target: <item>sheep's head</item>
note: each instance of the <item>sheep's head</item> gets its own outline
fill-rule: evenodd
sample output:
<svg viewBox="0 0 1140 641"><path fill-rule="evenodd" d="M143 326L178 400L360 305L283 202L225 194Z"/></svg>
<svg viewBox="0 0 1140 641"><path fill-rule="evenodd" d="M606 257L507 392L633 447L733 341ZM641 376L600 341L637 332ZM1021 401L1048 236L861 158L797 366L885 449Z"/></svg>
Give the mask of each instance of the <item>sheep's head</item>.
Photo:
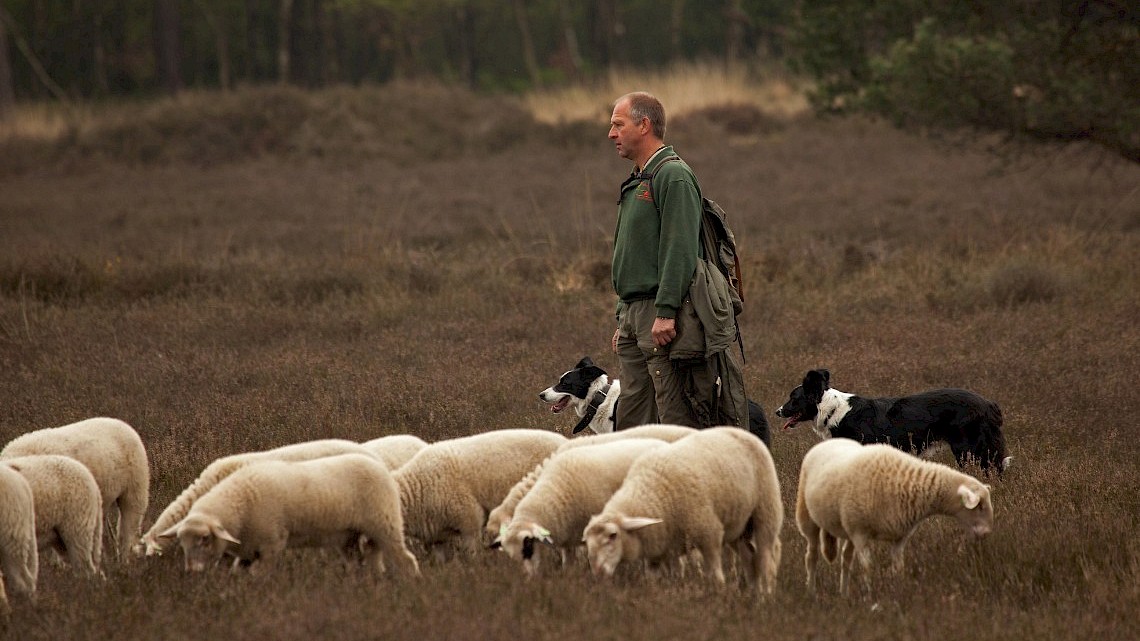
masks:
<svg viewBox="0 0 1140 641"><path fill-rule="evenodd" d="M974 536L980 538L989 534L993 526L993 509L990 492L990 487L971 478L958 486L957 491L958 502L955 507L954 515L960 525Z"/></svg>
<svg viewBox="0 0 1140 641"><path fill-rule="evenodd" d="M498 542L498 538L503 532L503 528L511 521L511 515L508 515L506 510L500 505L492 510L488 515L487 522L485 526L485 534L488 539Z"/></svg>
<svg viewBox="0 0 1140 641"><path fill-rule="evenodd" d="M587 547L587 551L592 570L595 575L603 574L608 577L613 575L621 560L637 560L640 556L640 542L634 533L642 528L663 522L661 519L642 517L629 517L624 515L603 513L592 518L585 529L583 537Z"/></svg>
<svg viewBox="0 0 1140 641"><path fill-rule="evenodd" d="M208 515L193 514L158 536L162 538L178 538L184 553L186 570L194 572L202 571L216 563L224 554L229 544L239 545L240 541L230 534L217 519Z"/></svg>
<svg viewBox="0 0 1140 641"><path fill-rule="evenodd" d="M550 531L539 524L532 522L522 523L515 520L510 523L501 525L499 534L492 546L503 550L512 559L522 561L528 574L532 576L537 573L538 565L538 558L536 554L536 544L543 543L554 546Z"/></svg>

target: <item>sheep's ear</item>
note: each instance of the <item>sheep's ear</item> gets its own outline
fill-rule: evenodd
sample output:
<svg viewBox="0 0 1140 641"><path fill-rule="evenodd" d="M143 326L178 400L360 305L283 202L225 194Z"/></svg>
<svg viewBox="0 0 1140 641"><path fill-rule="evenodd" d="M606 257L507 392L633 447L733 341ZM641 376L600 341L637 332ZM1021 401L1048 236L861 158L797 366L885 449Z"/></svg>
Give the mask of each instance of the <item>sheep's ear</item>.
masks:
<svg viewBox="0 0 1140 641"><path fill-rule="evenodd" d="M213 534L218 538L236 545L240 545L241 542L228 532L224 527L218 526L212 528Z"/></svg>
<svg viewBox="0 0 1140 641"><path fill-rule="evenodd" d="M508 527L506 522L500 524L499 530L498 534L489 546L489 549L501 549L503 541L506 537Z"/></svg>
<svg viewBox="0 0 1140 641"><path fill-rule="evenodd" d="M535 524L532 529L533 534L538 541L551 545L553 545L550 531L540 525Z"/></svg>
<svg viewBox="0 0 1140 641"><path fill-rule="evenodd" d="M979 503L981 499L980 494L976 493L963 484L959 486L958 493L962 500L964 506L968 509L974 509Z"/></svg>
<svg viewBox="0 0 1140 641"><path fill-rule="evenodd" d="M626 531L632 531L663 522L662 519L643 517L624 517L619 521L619 526Z"/></svg>
<svg viewBox="0 0 1140 641"><path fill-rule="evenodd" d="M159 540L164 539L170 540L177 538L179 528L180 528L183 522L181 521L173 526L161 533L154 537Z"/></svg>

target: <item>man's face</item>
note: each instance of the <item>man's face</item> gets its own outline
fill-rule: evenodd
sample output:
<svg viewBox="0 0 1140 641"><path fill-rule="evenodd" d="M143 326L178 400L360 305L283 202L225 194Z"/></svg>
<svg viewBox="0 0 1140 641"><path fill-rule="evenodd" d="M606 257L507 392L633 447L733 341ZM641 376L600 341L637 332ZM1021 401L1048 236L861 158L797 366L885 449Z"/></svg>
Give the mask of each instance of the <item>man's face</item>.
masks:
<svg viewBox="0 0 1140 641"><path fill-rule="evenodd" d="M630 106L628 101L622 101L615 105L611 120L611 125L608 136L614 142L617 153L623 158L635 161L643 138L648 128L648 121L644 117L640 122L634 121L630 114Z"/></svg>

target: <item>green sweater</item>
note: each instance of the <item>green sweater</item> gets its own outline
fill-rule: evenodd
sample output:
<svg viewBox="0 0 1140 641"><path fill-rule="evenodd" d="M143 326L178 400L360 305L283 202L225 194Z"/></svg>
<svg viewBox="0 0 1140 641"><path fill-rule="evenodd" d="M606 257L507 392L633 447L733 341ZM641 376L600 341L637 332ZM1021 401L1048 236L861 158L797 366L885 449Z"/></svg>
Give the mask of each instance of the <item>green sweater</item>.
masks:
<svg viewBox="0 0 1140 641"><path fill-rule="evenodd" d="M658 317L674 318L688 289L700 255L701 193L693 172L683 160L662 163L663 159L676 155L670 145L650 161L645 173L651 173L660 168L651 181L637 178L635 173L623 184L616 229L612 271L612 283L621 305L639 300L654 299Z"/></svg>

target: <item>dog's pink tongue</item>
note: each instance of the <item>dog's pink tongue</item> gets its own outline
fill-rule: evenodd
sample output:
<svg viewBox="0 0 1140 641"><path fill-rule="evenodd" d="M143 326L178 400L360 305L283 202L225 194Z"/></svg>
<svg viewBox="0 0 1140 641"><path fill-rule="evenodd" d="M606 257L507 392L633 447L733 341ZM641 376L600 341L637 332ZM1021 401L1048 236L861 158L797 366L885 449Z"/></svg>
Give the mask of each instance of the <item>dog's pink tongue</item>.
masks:
<svg viewBox="0 0 1140 641"><path fill-rule="evenodd" d="M551 413L558 413L562 411L568 405L569 401L569 397L564 397L558 401L558 402L551 406Z"/></svg>
<svg viewBox="0 0 1140 641"><path fill-rule="evenodd" d="M785 423L783 427L784 430L790 429L797 423L799 418L799 414L796 414L788 419Z"/></svg>

